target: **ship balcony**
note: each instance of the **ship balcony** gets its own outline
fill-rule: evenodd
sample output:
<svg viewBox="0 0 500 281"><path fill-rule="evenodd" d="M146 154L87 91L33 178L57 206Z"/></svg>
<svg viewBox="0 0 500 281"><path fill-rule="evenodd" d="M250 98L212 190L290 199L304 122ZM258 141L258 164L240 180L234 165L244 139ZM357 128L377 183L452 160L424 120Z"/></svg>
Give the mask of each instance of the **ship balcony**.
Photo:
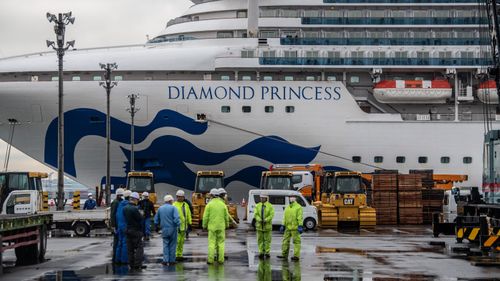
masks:
<svg viewBox="0 0 500 281"><path fill-rule="evenodd" d="M412 45L416 46L425 45L435 46L446 45L466 46L475 45L490 45L486 40L481 40L478 38L281 38L280 41L281 45L375 45L373 46L386 45L392 46L401 45Z"/></svg>
<svg viewBox="0 0 500 281"><path fill-rule="evenodd" d="M371 3L376 4L380 3L407 4L432 4L455 3L472 3L477 4L477 0L323 0L324 3L331 4L340 3L338 4L355 3ZM499 0L496 2L500 2Z"/></svg>
<svg viewBox="0 0 500 281"><path fill-rule="evenodd" d="M442 66L446 67L451 66L467 66L474 67L491 65L492 63L490 59L482 58L312 58L302 57L296 58L274 57L260 57L259 61L261 65L295 65L312 66L316 65L337 66Z"/></svg>
<svg viewBox="0 0 500 281"><path fill-rule="evenodd" d="M477 18L473 17L457 18L448 17L444 18L434 18L400 17L368 18L354 17L350 18L330 17L303 17L301 20L302 24L307 25L471 25L488 24L487 18Z"/></svg>

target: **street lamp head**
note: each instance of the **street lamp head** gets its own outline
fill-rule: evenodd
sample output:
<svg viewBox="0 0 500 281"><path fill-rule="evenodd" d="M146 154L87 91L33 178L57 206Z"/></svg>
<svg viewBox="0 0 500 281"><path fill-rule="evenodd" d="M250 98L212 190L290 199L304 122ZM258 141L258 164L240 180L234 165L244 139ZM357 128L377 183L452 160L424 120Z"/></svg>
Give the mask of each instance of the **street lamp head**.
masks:
<svg viewBox="0 0 500 281"><path fill-rule="evenodd" d="M105 82L99 82L99 86L105 86Z"/></svg>
<svg viewBox="0 0 500 281"><path fill-rule="evenodd" d="M49 22L53 22L57 21L57 17L55 15L48 12L46 14L47 19Z"/></svg>
<svg viewBox="0 0 500 281"><path fill-rule="evenodd" d="M106 64L100 63L99 64L99 65L101 69L105 69L106 68Z"/></svg>
<svg viewBox="0 0 500 281"><path fill-rule="evenodd" d="M46 43L47 47L54 47L54 42L49 40L46 40Z"/></svg>
<svg viewBox="0 0 500 281"><path fill-rule="evenodd" d="M119 66L115 63L110 63L112 64L109 64L111 69L112 69L116 70L118 67Z"/></svg>
<svg viewBox="0 0 500 281"><path fill-rule="evenodd" d="M68 47L74 48L75 40L71 40L73 41L68 41L67 44Z"/></svg>
<svg viewBox="0 0 500 281"><path fill-rule="evenodd" d="M69 19L68 17L68 23L74 24L75 20L75 18L74 17L70 17Z"/></svg>

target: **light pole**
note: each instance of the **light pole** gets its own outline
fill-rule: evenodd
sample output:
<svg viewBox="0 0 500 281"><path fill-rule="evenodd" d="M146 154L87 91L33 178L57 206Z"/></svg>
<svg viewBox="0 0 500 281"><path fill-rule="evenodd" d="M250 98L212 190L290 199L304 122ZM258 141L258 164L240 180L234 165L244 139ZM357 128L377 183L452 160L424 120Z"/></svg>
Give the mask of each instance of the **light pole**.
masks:
<svg viewBox="0 0 500 281"><path fill-rule="evenodd" d="M104 82L100 82L99 85L106 89L106 100L107 104L106 113L106 183L105 188L106 196L105 201L106 207L110 205L111 197L111 193L110 186L111 188L110 179L110 136L111 132L110 115L110 94L113 87L117 86L117 82L112 82L111 75L113 70L116 70L118 66L116 63L112 63L102 64L101 62L100 66L104 71Z"/></svg>
<svg viewBox="0 0 500 281"><path fill-rule="evenodd" d="M135 138L134 134L135 128L134 121L135 113L137 113L140 109L136 107L136 101L139 97L138 94L132 94L128 96L130 106L127 110L131 115L131 154L130 158L131 160L130 171L134 171L135 169L135 165L134 146Z"/></svg>
<svg viewBox="0 0 500 281"><path fill-rule="evenodd" d="M59 92L58 97L58 183L57 206L57 210L64 210L64 118L63 95L63 58L65 53L70 47L74 47L74 41L65 42L65 29L66 25L74 23L75 19L70 11L69 13L59 13L58 16L50 13L46 14L47 18L50 23L54 22L54 29L56 36L56 42L47 40L47 47L52 47L57 52L58 60L58 88Z"/></svg>

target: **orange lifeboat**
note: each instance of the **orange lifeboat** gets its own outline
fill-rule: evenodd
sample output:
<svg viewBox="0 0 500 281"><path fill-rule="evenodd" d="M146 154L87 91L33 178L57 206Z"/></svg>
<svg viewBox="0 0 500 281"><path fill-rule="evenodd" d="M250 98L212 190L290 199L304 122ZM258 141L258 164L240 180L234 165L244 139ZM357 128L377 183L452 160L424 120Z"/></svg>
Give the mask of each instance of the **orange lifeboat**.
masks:
<svg viewBox="0 0 500 281"><path fill-rule="evenodd" d="M485 103L494 104L498 104L498 96L496 93L497 89L496 86L496 82L493 80L488 80L488 81L480 83L478 87L477 94L478 97L481 102Z"/></svg>
<svg viewBox="0 0 500 281"><path fill-rule="evenodd" d="M377 101L384 103L446 103L446 100L452 96L452 88L447 80L384 80L374 85L373 94Z"/></svg>

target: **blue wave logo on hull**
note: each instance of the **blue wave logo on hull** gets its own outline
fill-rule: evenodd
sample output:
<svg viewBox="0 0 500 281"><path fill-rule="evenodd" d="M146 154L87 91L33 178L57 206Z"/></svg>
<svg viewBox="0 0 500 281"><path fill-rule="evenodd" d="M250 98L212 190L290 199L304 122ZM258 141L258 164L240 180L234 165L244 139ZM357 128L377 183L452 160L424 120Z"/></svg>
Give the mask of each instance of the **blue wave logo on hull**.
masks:
<svg viewBox="0 0 500 281"><path fill-rule="evenodd" d="M235 156L244 155L258 158L271 163L310 163L318 154L320 147L309 148L296 145L276 136L261 137L247 143L235 150L221 153L210 152L199 148L186 140L176 136L168 135L156 138L147 149L135 152L135 170L151 170L155 175L155 182L169 184L191 190L193 190L196 174L187 167L185 163L203 166L217 166ZM65 172L77 178L74 155L77 143L86 136L98 136L105 137L105 114L92 109L75 109L65 113L66 128L65 133ZM177 112L169 110L161 110L148 126L135 126L135 143L139 143L145 140L150 133L158 128L169 127L177 128L191 135L201 135L206 132L208 128L206 123L199 123ZM259 185L261 172L267 170L267 167L255 166L246 167L225 179L227 184L238 181L257 187ZM50 123L47 131L45 141L45 162L57 168L57 118ZM111 139L117 142L130 144L130 125L115 118L111 118ZM124 163L125 168L129 171L130 151L126 148L120 147L128 161ZM122 177L112 177L113 185L125 184L126 175ZM102 183L104 182L104 170L103 172Z"/></svg>
<svg viewBox="0 0 500 281"><path fill-rule="evenodd" d="M319 147L311 148L306 148L294 145L281 138L275 136L259 138L250 142L238 149L222 153L214 153L200 149L184 139L174 136L164 136L158 138L145 150L135 152L136 162L136 167L151 166L148 168L154 172L156 181L170 184L192 190L194 186L196 174L183 163L188 163L203 166L215 166L223 163L233 157L241 155L253 156L271 163L308 163L314 159L318 153ZM241 181L250 185L259 186L261 172L267 169L262 167L247 167L226 179L226 185L234 181ZM130 155L130 151L122 148L124 153L128 158ZM127 171L129 168L129 162L127 162Z"/></svg>

